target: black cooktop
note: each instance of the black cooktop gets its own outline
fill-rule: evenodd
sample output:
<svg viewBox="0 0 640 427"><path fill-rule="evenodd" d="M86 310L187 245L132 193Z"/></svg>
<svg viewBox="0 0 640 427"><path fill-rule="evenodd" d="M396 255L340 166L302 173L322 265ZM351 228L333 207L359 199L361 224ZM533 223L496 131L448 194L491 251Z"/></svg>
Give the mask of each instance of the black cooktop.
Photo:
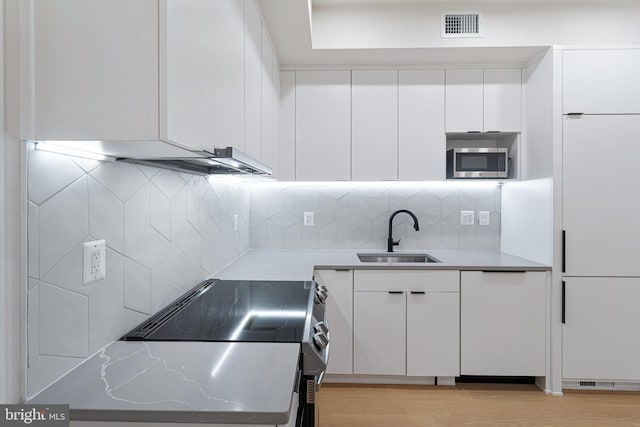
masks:
<svg viewBox="0 0 640 427"><path fill-rule="evenodd" d="M126 335L123 339L129 340L179 341L276 342L298 342L302 339L307 312L312 294L313 282L291 281L246 281L210 280L203 283L162 311Z"/></svg>

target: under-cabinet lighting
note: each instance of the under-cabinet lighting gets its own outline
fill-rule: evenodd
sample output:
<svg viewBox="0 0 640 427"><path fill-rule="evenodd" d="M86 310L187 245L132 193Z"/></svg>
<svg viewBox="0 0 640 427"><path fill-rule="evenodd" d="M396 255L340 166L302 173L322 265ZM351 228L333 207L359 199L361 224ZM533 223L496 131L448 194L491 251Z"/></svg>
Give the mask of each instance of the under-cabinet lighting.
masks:
<svg viewBox="0 0 640 427"><path fill-rule="evenodd" d="M467 181L463 180L431 181L330 181L326 182L322 181L264 181L255 181L255 185L265 185L277 187L297 187L318 188L316 187L343 189L347 188L358 189L386 190L421 189L436 189L440 188L449 190L454 189L494 189L502 185L502 182L495 180L486 181L482 180Z"/></svg>
<svg viewBox="0 0 640 427"><path fill-rule="evenodd" d="M100 154L77 149L71 148L65 146L42 142L36 142L35 148L39 150L49 152L90 159L102 161L115 161L115 158L108 156Z"/></svg>

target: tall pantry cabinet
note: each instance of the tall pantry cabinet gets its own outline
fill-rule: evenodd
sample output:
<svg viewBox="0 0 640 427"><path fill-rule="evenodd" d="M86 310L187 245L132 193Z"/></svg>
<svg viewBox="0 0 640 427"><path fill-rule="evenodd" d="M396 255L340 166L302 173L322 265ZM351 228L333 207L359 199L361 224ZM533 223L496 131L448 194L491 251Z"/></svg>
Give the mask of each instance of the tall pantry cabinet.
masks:
<svg viewBox="0 0 640 427"><path fill-rule="evenodd" d="M640 342L635 335L640 328L640 265L637 258L640 253L640 227L637 223L637 213L640 209L640 182L634 176L640 151L640 95L640 82L637 78L640 67L640 49L563 50L563 219L563 377L566 384L579 381L640 381Z"/></svg>

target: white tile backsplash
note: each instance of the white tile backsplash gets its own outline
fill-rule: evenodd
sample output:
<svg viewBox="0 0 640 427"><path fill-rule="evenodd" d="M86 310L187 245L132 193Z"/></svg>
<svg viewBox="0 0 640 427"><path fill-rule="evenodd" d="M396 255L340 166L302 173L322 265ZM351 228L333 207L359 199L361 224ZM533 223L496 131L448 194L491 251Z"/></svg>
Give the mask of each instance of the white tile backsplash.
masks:
<svg viewBox="0 0 640 427"><path fill-rule="evenodd" d="M500 185L467 182L458 184L448 183L331 183L323 184L271 183L255 184L251 188L250 246L256 248L342 248L386 250L386 241L388 234L388 221L391 214L398 209L410 209L419 218L420 232L413 231L413 223L409 215L399 214L394 221L393 234L395 239L402 239L398 249L413 250L442 249L498 249L500 224ZM490 226L460 226L460 210L481 210L490 210L492 222ZM315 212L315 227L303 227L303 214L306 210Z"/></svg>
<svg viewBox="0 0 640 427"><path fill-rule="evenodd" d="M150 315L247 250L249 246L250 190L245 184L217 178L211 179L154 168L116 162L100 162L31 150L28 161L28 272L29 278L27 336L29 360L27 393L30 397L108 343L120 337ZM82 242L105 238L107 247L107 274L105 279L86 285L82 285ZM234 214L239 214L241 229L224 239L220 224L228 225Z"/></svg>
<svg viewBox="0 0 640 427"><path fill-rule="evenodd" d="M89 223L87 177L83 176L61 191L38 206L38 234L39 270L40 274L46 274L55 264L88 235Z"/></svg>
<svg viewBox="0 0 640 427"><path fill-rule="evenodd" d="M89 335L88 331L89 321L88 297L41 282L38 288L38 351L40 355L74 357L87 357L89 353L88 345Z"/></svg>

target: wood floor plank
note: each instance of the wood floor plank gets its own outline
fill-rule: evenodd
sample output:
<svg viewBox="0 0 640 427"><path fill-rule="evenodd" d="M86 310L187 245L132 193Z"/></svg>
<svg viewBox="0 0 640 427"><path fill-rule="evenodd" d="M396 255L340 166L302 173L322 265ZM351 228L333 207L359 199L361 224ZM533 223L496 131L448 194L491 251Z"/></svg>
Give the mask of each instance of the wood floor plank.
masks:
<svg viewBox="0 0 640 427"><path fill-rule="evenodd" d="M548 396L532 385L490 384L461 384L454 387L417 386L378 386L325 384L317 395L319 410L320 427L397 427L450 426L581 426L626 426L640 426L640 392L565 391L565 395L561 397Z"/></svg>

